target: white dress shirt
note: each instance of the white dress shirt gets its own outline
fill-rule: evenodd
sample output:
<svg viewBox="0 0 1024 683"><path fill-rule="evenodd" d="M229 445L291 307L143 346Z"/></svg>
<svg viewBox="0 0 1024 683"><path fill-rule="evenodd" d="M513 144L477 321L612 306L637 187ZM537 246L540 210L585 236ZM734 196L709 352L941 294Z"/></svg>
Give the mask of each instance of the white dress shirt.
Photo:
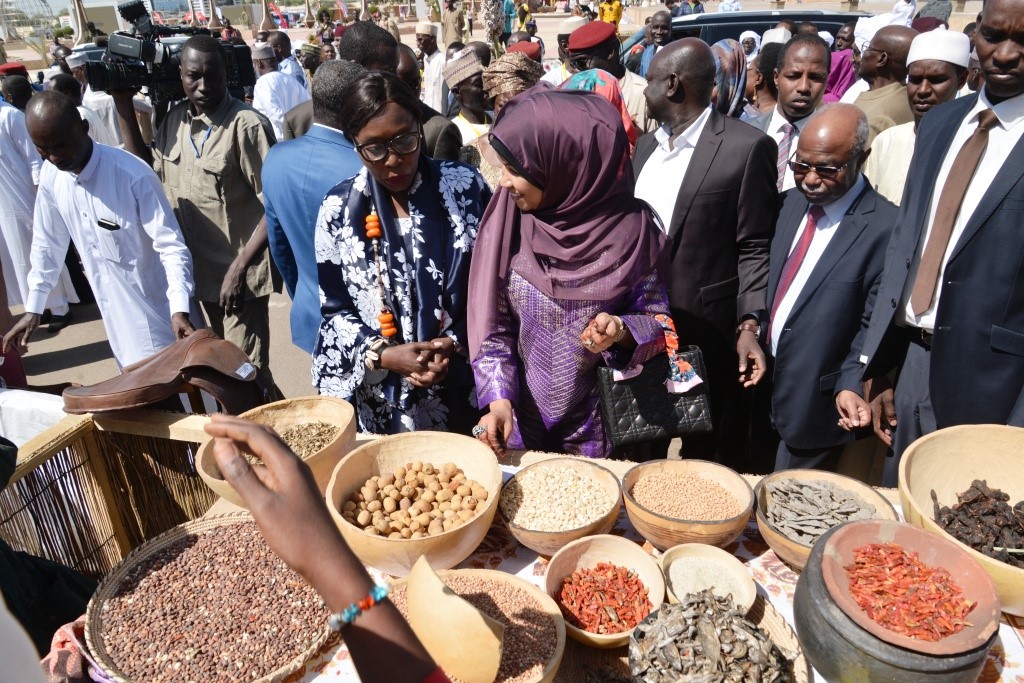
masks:
<svg viewBox="0 0 1024 683"><path fill-rule="evenodd" d="M839 103L853 104L862 93L867 92L870 88L870 84L863 79L857 79L847 90L841 97Z"/></svg>
<svg viewBox="0 0 1024 683"><path fill-rule="evenodd" d="M170 319L172 313L193 311L193 325L203 321L192 309L193 282L191 257L157 175L147 164L126 151L93 143L91 157L79 175L61 171L47 161L42 167L34 214L35 232L31 252L30 292L26 307L27 312L41 313L47 295L61 270L69 241L73 239L95 296L116 361L122 367L154 354L175 341ZM100 220L118 226L114 231L101 227Z"/></svg>
<svg viewBox="0 0 1024 683"><path fill-rule="evenodd" d="M0 102L0 258L8 299L0 305L21 305L27 300L32 236L32 218L39 176L43 162L28 134L24 114L13 106ZM78 301L65 267L45 306L55 315L67 314L69 300Z"/></svg>
<svg viewBox="0 0 1024 683"><path fill-rule="evenodd" d="M487 123L481 124L477 124L469 121L461 114L451 119L459 130L461 135L462 144L467 145L490 132L494 117L485 113Z"/></svg>
<svg viewBox="0 0 1024 683"><path fill-rule="evenodd" d="M560 86L571 77L565 64L560 63L548 71L540 80L550 84L556 88Z"/></svg>
<svg viewBox="0 0 1024 683"><path fill-rule="evenodd" d="M636 183L635 196L645 201L650 205L661 220L663 230L668 233L671 227L678 194L694 152L697 143L710 115L710 108L706 108L690 126L672 140L670 129L666 126L659 127L655 133L655 138L658 144L643 167Z"/></svg>
<svg viewBox="0 0 1024 683"><path fill-rule="evenodd" d="M297 105L311 98L305 87L301 86L294 78L280 71L274 71L264 74L258 78L254 88L252 106L269 120L278 141L284 140L284 123L286 113Z"/></svg>
<svg viewBox="0 0 1024 683"><path fill-rule="evenodd" d="M772 114L766 133L780 146L785 134L782 127L789 122L782 113L780 109L781 105L777 105ZM810 119L810 115L792 124L796 129L791 141L789 151L790 157L796 151L800 133ZM787 164L785 172L784 182L780 191L781 192L794 188L796 185L793 173Z"/></svg>
<svg viewBox="0 0 1024 683"><path fill-rule="evenodd" d="M911 266L902 299L905 324L930 332L934 331L937 306L942 291L945 267L967 224L1012 151L1024 134L1024 94L1007 100L993 106L982 90L976 103L961 123L950 144L936 178L928 219ZM991 108L998 118L998 123L989 132L986 150L967 189L939 270L933 304L919 316L914 315L910 300L923 252L932 231L932 222L941 194L955 159L964 144L977 128L979 112Z"/></svg>
<svg viewBox="0 0 1024 683"><path fill-rule="evenodd" d="M442 69L445 63L445 54L439 50L432 55L426 55L422 58L424 63L423 78L423 91L420 99L430 107L443 114L445 110L443 93L442 89L444 84Z"/></svg>
<svg viewBox="0 0 1024 683"><path fill-rule="evenodd" d="M770 347L773 357L776 353L780 338L786 322L803 288L834 235L843 218L867 184L862 174L851 189L840 198L822 207L825 215L817 222L815 232L807 252L791 284L777 307L775 315L771 322ZM807 212L799 225L787 253L787 257L795 249L807 224Z"/></svg>
<svg viewBox="0 0 1024 683"><path fill-rule="evenodd" d="M285 74L294 77L302 87L306 88L306 81L304 71L294 56L289 56L278 63L278 71Z"/></svg>

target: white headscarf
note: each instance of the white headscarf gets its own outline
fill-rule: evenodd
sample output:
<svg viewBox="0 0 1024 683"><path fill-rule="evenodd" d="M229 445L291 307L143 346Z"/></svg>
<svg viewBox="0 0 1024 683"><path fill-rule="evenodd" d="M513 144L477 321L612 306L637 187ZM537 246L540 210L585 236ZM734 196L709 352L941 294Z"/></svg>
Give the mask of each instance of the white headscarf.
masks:
<svg viewBox="0 0 1024 683"><path fill-rule="evenodd" d="M754 50L748 55L746 55L746 61L748 66L752 63L756 61L761 48L761 37L756 32L747 30L741 33L739 39L741 46L744 40L751 37L755 42Z"/></svg>

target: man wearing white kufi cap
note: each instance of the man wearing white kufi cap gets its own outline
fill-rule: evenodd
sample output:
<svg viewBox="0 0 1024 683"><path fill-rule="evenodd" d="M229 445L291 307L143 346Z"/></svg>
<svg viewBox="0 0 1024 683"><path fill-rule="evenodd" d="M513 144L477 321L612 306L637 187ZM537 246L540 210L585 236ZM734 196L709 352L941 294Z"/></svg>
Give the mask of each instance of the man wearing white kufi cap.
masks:
<svg viewBox="0 0 1024 683"><path fill-rule="evenodd" d="M893 127L879 134L872 145L873 151L863 170L873 186L884 196L898 205L901 201L916 140L917 126L926 113L936 106L953 100L966 81L971 42L964 33L940 29L919 34L913 41L907 59L908 71L907 96L915 121Z"/></svg>
<svg viewBox="0 0 1024 683"><path fill-rule="evenodd" d="M251 56L254 68L258 78L254 88L252 106L269 120L278 140L284 139L284 124L285 114L298 105L310 99L307 89L290 75L278 70L278 60L272 45L268 43L255 43L251 49Z"/></svg>
<svg viewBox="0 0 1024 683"><path fill-rule="evenodd" d="M437 111L446 111L443 93L444 80L442 71L445 61L445 53L439 50L437 44L438 26L428 21L419 21L415 27L415 34L417 46L421 54L423 66L423 80L422 91L420 99L428 106Z"/></svg>
<svg viewBox="0 0 1024 683"><path fill-rule="evenodd" d="M559 25L556 37L559 60L559 66L552 68L540 79L557 87L567 80L571 75L568 70L568 45L570 33L587 23L587 19L577 16L573 16L562 21Z"/></svg>

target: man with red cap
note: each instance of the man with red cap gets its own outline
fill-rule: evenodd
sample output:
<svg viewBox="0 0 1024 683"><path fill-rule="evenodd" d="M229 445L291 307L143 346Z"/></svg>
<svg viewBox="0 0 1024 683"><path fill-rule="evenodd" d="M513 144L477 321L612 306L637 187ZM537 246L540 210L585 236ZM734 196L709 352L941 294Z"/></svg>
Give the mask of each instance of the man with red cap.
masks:
<svg viewBox="0 0 1024 683"><path fill-rule="evenodd" d="M621 62L619 54L621 47L614 24L598 21L588 23L573 31L570 35L568 44L569 70L574 73L591 69L602 69L617 78L623 100L635 127L640 134L654 131L658 125L656 121L648 115L647 104L644 94L647 82L644 78L626 69Z"/></svg>
<svg viewBox="0 0 1024 683"><path fill-rule="evenodd" d="M533 42L524 41L512 44L507 48L506 52L518 52L523 54L537 63L541 63L542 57L540 44Z"/></svg>

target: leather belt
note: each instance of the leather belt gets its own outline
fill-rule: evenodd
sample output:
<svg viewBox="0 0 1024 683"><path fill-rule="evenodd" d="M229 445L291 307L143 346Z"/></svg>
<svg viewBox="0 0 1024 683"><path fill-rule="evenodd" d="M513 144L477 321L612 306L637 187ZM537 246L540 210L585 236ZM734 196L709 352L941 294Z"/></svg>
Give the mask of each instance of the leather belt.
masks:
<svg viewBox="0 0 1024 683"><path fill-rule="evenodd" d="M933 333L920 328L912 327L906 328L910 341L919 345L927 349L930 349L932 345Z"/></svg>

